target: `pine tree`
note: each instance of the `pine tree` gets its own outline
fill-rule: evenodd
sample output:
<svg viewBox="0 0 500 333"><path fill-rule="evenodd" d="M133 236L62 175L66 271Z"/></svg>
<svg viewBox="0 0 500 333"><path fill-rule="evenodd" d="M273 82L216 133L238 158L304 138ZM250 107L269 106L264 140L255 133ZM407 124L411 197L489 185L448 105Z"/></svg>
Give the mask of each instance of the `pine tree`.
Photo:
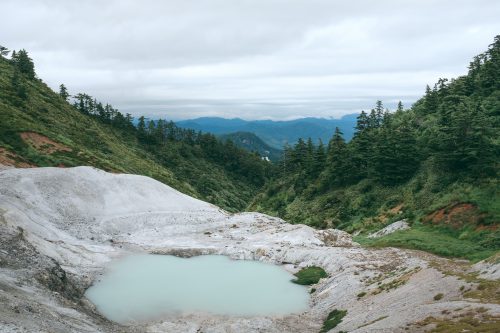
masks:
<svg viewBox="0 0 500 333"><path fill-rule="evenodd" d="M328 181L331 186L338 184L344 184L350 176L350 170L348 170L349 161L349 157L346 143L343 137L343 134L337 126L334 133L334 134L328 145L327 164L327 169Z"/></svg>
<svg viewBox="0 0 500 333"><path fill-rule="evenodd" d="M363 110L357 119L356 132L350 144L353 153L350 159L353 168L350 172L352 173L352 179L366 177L368 174L369 168L375 137L373 132L373 128L376 117L375 110L372 109L369 117Z"/></svg>
<svg viewBox="0 0 500 333"><path fill-rule="evenodd" d="M315 151L315 147L311 138L309 137L306 144L306 154L304 164L304 168L306 172L307 176L311 178L314 177L314 165Z"/></svg>
<svg viewBox="0 0 500 333"><path fill-rule="evenodd" d="M376 127L380 127L382 125L384 113L384 109L383 104L381 100L377 100L375 110L375 125Z"/></svg>
<svg viewBox="0 0 500 333"><path fill-rule="evenodd" d="M59 88L60 88L59 91L59 95L66 101L67 101L69 96L70 96L67 90L67 89L64 84L61 84Z"/></svg>
<svg viewBox="0 0 500 333"><path fill-rule="evenodd" d="M314 157L313 172L313 177L317 177L324 169L326 164L326 154L324 145L321 139L319 139L319 142L317 147L315 151Z"/></svg>
<svg viewBox="0 0 500 333"><path fill-rule="evenodd" d="M29 56L26 50L22 49L16 53L13 53L12 58L12 60L15 65L18 69L20 73L24 74L28 79L34 79L36 75L35 76L34 64L32 60Z"/></svg>
<svg viewBox="0 0 500 333"><path fill-rule="evenodd" d="M147 124L148 144L152 145L156 143L156 138L154 135L156 131L156 125L154 120L149 120L149 121Z"/></svg>
<svg viewBox="0 0 500 333"><path fill-rule="evenodd" d="M402 102L400 101L399 100L396 111L398 113L400 113L404 111L404 107Z"/></svg>
<svg viewBox="0 0 500 333"><path fill-rule="evenodd" d="M369 121L367 113L364 111L363 110L357 118L357 122L355 128L356 129L355 136L359 135L367 129L368 129L369 123Z"/></svg>
<svg viewBox="0 0 500 333"><path fill-rule="evenodd" d="M299 138L298 142L295 144L292 156L292 164L296 167L300 169L304 168L307 156L307 148L306 144L302 138Z"/></svg>
<svg viewBox="0 0 500 333"><path fill-rule="evenodd" d="M431 88L427 84L424 99L424 106L425 114L435 113L437 110L438 105L437 94L436 90L431 90Z"/></svg>

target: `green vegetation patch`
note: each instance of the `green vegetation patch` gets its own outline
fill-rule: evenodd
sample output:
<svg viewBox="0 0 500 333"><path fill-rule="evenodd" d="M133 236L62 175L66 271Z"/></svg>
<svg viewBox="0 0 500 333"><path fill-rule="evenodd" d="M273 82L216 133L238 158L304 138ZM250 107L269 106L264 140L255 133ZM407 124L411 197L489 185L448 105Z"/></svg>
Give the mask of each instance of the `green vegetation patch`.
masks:
<svg viewBox="0 0 500 333"><path fill-rule="evenodd" d="M325 333L334 328L340 323L341 323L343 318L347 315L347 310L340 310L336 309L332 311L331 311L328 316L324 322L321 331L320 329L320 333Z"/></svg>
<svg viewBox="0 0 500 333"><path fill-rule="evenodd" d="M324 278L328 276L326 272L320 267L314 266L310 266L312 267L307 267L302 269L298 272L294 274L297 278L297 279L292 280L292 282L301 285L312 285L318 283L321 278Z"/></svg>
<svg viewBox="0 0 500 333"><path fill-rule="evenodd" d="M438 293L440 294L436 294L434 297L434 301L435 300L437 301L442 299L444 295L442 293Z"/></svg>
<svg viewBox="0 0 500 333"><path fill-rule="evenodd" d="M397 247L422 250L446 257L464 258L476 262L492 256L497 251L493 248L490 248L472 240L460 239L453 236L450 231L443 229L439 229L435 227L421 226L416 225L411 230L399 231L381 238L371 239L361 236L355 237L354 240L362 245L370 247Z"/></svg>

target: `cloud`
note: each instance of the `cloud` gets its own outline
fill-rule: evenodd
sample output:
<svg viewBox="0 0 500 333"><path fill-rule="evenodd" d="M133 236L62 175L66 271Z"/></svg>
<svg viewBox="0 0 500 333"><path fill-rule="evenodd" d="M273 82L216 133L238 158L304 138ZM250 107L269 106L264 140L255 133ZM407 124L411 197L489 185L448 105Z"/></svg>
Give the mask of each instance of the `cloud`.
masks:
<svg viewBox="0 0 500 333"><path fill-rule="evenodd" d="M484 50L500 30L500 3L494 0L462 1L370 1L296 0L100 1L78 1L49 0L39 1L5 0L0 3L0 11L5 14L0 22L1 43L13 49L26 48L34 58L38 74L54 89L61 83L65 83L72 93L86 92L127 112L177 119L214 115L254 119L273 118L277 119L307 116L338 116L368 108L380 97L389 105L400 99L408 105L420 97L426 84L431 84L441 77L454 77L464 73L471 58Z"/></svg>

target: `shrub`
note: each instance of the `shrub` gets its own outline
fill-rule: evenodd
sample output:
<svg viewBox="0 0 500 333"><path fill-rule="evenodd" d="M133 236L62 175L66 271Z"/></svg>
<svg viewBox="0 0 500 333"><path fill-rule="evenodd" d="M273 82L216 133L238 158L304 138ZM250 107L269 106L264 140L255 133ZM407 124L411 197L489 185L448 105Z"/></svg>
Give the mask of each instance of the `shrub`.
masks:
<svg viewBox="0 0 500 333"><path fill-rule="evenodd" d="M442 299L444 295L442 293L438 293L440 294L436 294L434 297L434 301L435 300L437 301Z"/></svg>
<svg viewBox="0 0 500 333"><path fill-rule="evenodd" d="M294 274L297 278L297 279L292 280L292 282L301 285L310 285L318 283L320 279L328 276L327 274L321 267L311 266L312 267L307 267L302 269L298 272Z"/></svg>
<svg viewBox="0 0 500 333"><path fill-rule="evenodd" d="M343 317L347 314L347 310L340 310L334 309L336 310L331 311L326 319L323 324L323 326L320 332L321 333L325 333L334 328L340 323L342 322Z"/></svg>

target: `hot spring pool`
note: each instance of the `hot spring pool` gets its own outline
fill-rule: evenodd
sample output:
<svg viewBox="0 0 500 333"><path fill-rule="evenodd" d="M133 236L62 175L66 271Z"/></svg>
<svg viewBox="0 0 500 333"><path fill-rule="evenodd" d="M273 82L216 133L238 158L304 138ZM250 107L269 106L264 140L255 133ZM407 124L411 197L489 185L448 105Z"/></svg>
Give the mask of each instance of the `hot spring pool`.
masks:
<svg viewBox="0 0 500 333"><path fill-rule="evenodd" d="M302 312L308 308L309 295L305 287L290 282L294 277L281 267L256 261L240 260L232 260L225 256L209 255L186 258L163 255L146 255L129 256L112 263L102 278L86 291L87 298L95 304L99 312L109 319L119 323L150 320L166 314L180 314L201 312L224 315L246 316L267 315L281 315Z"/></svg>

